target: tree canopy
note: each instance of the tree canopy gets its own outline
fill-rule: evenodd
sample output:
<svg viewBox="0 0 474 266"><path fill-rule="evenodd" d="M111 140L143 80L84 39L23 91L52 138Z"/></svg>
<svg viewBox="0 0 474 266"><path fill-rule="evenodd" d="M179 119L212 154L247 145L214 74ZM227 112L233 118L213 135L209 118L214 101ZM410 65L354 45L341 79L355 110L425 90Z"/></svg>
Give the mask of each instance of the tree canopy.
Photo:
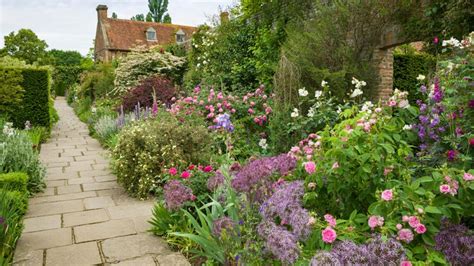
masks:
<svg viewBox="0 0 474 266"><path fill-rule="evenodd" d="M168 9L168 0L148 0L148 5L149 11L146 16L143 14L138 14L132 17L131 20L142 21L152 22L165 23L171 23L171 16L167 13Z"/></svg>
<svg viewBox="0 0 474 266"><path fill-rule="evenodd" d="M20 29L18 33L12 32L8 35L4 37L4 51L6 51L6 54L24 61L30 64L42 59L46 56L46 49L48 46L44 40L39 39L37 35L33 31L29 29Z"/></svg>

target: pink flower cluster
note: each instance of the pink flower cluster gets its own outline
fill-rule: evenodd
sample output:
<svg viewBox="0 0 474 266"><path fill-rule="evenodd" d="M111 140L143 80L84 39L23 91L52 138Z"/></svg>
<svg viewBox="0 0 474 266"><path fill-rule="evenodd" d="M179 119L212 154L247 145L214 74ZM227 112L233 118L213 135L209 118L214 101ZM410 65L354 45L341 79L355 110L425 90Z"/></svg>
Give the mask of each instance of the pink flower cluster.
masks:
<svg viewBox="0 0 474 266"><path fill-rule="evenodd" d="M384 222L384 218L380 216L374 215L373 215L369 217L368 222L369 227L373 230L374 229L377 227L379 227L383 226Z"/></svg>
<svg viewBox="0 0 474 266"><path fill-rule="evenodd" d="M474 180L474 175L473 175L469 173L464 173L463 178L465 181L470 181Z"/></svg>
<svg viewBox="0 0 474 266"><path fill-rule="evenodd" d="M181 172L180 177L184 179L188 179L192 176L192 172L196 167L195 165L191 165L186 168L188 169ZM203 166L200 165L196 168L200 171L207 173L208 173L214 170L213 169L211 165ZM176 176L178 173L178 169L174 167L171 168L167 170L168 174L172 176Z"/></svg>
<svg viewBox="0 0 474 266"><path fill-rule="evenodd" d="M314 150L320 148L321 144L321 137L318 135L313 133L308 136L309 137L300 141L298 146L293 146L288 154L288 155L292 157L297 159L301 159L303 158L309 161L312 160Z"/></svg>
<svg viewBox="0 0 474 266"><path fill-rule="evenodd" d="M408 96L408 92L405 91L401 91L397 89L395 89L393 94L389 99L387 103L388 106L393 107L397 106L400 108L407 108L410 106L407 98Z"/></svg>
<svg viewBox="0 0 474 266"><path fill-rule="evenodd" d="M457 191L459 187L459 185L458 181L453 179L449 176L445 176L444 179L447 184L442 184L440 187L440 192L444 194L450 194L453 196L457 194Z"/></svg>
<svg viewBox="0 0 474 266"><path fill-rule="evenodd" d="M372 114L371 118L367 120L368 119L362 118L357 121L357 126L363 128L364 131L368 133L371 131L373 124L374 126L377 122L376 115L374 114Z"/></svg>
<svg viewBox="0 0 474 266"><path fill-rule="evenodd" d="M384 190L381 194L381 198L386 201L391 201L393 198L393 190L391 189L387 189L389 190Z"/></svg>
<svg viewBox="0 0 474 266"><path fill-rule="evenodd" d="M336 220L331 214L327 214L323 216L325 220L328 224L328 226L321 232L322 236L322 240L326 243L332 243L336 240L337 236L337 234L335 230L333 229L336 225Z"/></svg>
<svg viewBox="0 0 474 266"><path fill-rule="evenodd" d="M425 225L421 223L418 217L416 216L406 216L406 215L402 217L402 221L408 223L409 226L413 229L414 229L417 234L424 234L427 230ZM404 242L408 243L412 241L414 237L412 230L408 228L403 228L402 224L397 224L396 227L399 230L397 239Z"/></svg>
<svg viewBox="0 0 474 266"><path fill-rule="evenodd" d="M308 161L310 162L305 162L304 165L305 171L309 174L313 174L316 170L316 164L312 161Z"/></svg>

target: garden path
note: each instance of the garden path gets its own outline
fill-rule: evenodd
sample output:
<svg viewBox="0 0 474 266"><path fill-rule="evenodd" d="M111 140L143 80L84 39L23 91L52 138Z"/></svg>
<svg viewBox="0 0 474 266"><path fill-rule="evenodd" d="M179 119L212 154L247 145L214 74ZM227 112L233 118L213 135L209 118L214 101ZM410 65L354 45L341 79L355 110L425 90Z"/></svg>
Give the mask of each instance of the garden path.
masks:
<svg viewBox="0 0 474 266"><path fill-rule="evenodd" d="M89 136L87 126L78 119L63 97L57 97L55 105L61 119L53 130L50 140L42 146L40 158L47 167L46 190L30 199L29 209L25 217L23 234L18 242L14 260L14 265L81 265L104 264L137 265L190 265L181 254L170 251L165 241L146 232L150 226L147 222L150 218L154 201L141 201L128 197L122 188L117 184L115 176L110 172L107 152L101 148L99 142Z"/></svg>

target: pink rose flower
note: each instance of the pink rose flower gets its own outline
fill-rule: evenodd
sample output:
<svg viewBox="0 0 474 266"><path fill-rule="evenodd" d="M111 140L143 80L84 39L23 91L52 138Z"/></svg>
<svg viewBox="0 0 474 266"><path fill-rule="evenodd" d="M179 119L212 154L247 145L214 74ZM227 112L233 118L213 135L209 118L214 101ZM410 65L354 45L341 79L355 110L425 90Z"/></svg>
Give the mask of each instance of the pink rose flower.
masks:
<svg viewBox="0 0 474 266"><path fill-rule="evenodd" d="M176 175L178 171L177 170L177 169L173 167L174 168L170 168L168 172L169 172L169 174L174 176L175 175Z"/></svg>
<svg viewBox="0 0 474 266"><path fill-rule="evenodd" d="M408 220L409 225L413 228L416 228L420 223L419 219L415 216L410 216Z"/></svg>
<svg viewBox="0 0 474 266"><path fill-rule="evenodd" d="M409 217L405 215L402 217L402 221L404 222L408 222L409 218Z"/></svg>
<svg viewBox="0 0 474 266"><path fill-rule="evenodd" d="M397 230L400 230L404 227L400 224L397 224L396 226Z"/></svg>
<svg viewBox="0 0 474 266"><path fill-rule="evenodd" d="M186 179L190 178L191 174L187 171L185 171L181 173L181 178Z"/></svg>
<svg viewBox="0 0 474 266"><path fill-rule="evenodd" d="M305 169L308 174L313 174L315 172L316 168L316 164L313 162L312 161L304 163L304 165Z"/></svg>
<svg viewBox="0 0 474 266"><path fill-rule="evenodd" d="M389 190L384 190L381 194L381 198L386 201L389 201L393 199L393 193L392 189L387 189Z"/></svg>
<svg viewBox="0 0 474 266"><path fill-rule="evenodd" d="M333 228L329 227L328 227L322 231L322 237L323 241L327 243L331 243L334 242L337 236L336 232Z"/></svg>
<svg viewBox="0 0 474 266"><path fill-rule="evenodd" d="M427 229L426 229L425 225L421 224L419 224L415 229L415 230L418 234L422 234L426 232Z"/></svg>
<svg viewBox="0 0 474 266"><path fill-rule="evenodd" d="M412 266L412 263L409 261L402 261L400 265L401 266Z"/></svg>
<svg viewBox="0 0 474 266"><path fill-rule="evenodd" d="M396 106L397 105L396 101L392 100L391 99L388 103L389 106L392 107Z"/></svg>
<svg viewBox="0 0 474 266"><path fill-rule="evenodd" d="M451 189L449 185L445 184L444 184L440 186L440 192L444 194L446 194L450 193Z"/></svg>
<svg viewBox="0 0 474 266"><path fill-rule="evenodd" d="M328 222L331 227L335 227L336 225L336 220L332 215L328 214L327 214L323 216L325 217L324 218L326 222Z"/></svg>
<svg viewBox="0 0 474 266"><path fill-rule="evenodd" d="M381 226L379 227L383 226L384 222L384 218L380 216L372 215L374 216L370 216L368 220L368 224L371 229L374 229L376 227Z"/></svg>
<svg viewBox="0 0 474 266"><path fill-rule="evenodd" d="M473 175L469 173L464 173L463 178L465 181L470 181L474 180L474 175Z"/></svg>
<svg viewBox="0 0 474 266"><path fill-rule="evenodd" d="M213 169L211 165L209 165L203 168L204 173L205 172L211 172Z"/></svg>
<svg viewBox="0 0 474 266"><path fill-rule="evenodd" d="M249 114L253 114L256 112L251 108L249 108L248 111Z"/></svg>
<svg viewBox="0 0 474 266"><path fill-rule="evenodd" d="M397 239L404 242L408 243L412 241L414 237L413 232L409 229L402 229L398 231L398 235Z"/></svg>

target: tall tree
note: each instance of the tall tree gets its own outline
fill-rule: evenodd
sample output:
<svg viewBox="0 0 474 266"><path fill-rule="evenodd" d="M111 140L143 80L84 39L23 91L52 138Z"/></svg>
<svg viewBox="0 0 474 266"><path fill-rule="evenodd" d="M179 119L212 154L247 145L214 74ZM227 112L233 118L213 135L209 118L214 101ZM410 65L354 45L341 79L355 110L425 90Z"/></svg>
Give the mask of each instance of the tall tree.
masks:
<svg viewBox="0 0 474 266"><path fill-rule="evenodd" d="M145 21L145 17L144 14L138 14L134 16L130 19L132 20L137 21Z"/></svg>
<svg viewBox="0 0 474 266"><path fill-rule="evenodd" d="M119 18L118 17L116 13L114 11L112 14L112 18L115 19Z"/></svg>
<svg viewBox="0 0 474 266"><path fill-rule="evenodd" d="M167 23L171 23L171 18L169 14L167 13L168 9L168 0L148 0L149 13L153 19L154 22Z"/></svg>
<svg viewBox="0 0 474 266"><path fill-rule="evenodd" d="M51 57L52 64L57 66L58 65L76 66L80 65L83 59L82 55L79 52L75 51L66 51L54 49L52 49L52 50L48 52L49 57Z"/></svg>
<svg viewBox="0 0 474 266"><path fill-rule="evenodd" d="M12 32L8 35L4 37L4 49L8 55L25 61L30 64L44 58L46 54L46 49L48 46L44 40L40 40L36 34L32 30L28 29L20 29L18 33Z"/></svg>

